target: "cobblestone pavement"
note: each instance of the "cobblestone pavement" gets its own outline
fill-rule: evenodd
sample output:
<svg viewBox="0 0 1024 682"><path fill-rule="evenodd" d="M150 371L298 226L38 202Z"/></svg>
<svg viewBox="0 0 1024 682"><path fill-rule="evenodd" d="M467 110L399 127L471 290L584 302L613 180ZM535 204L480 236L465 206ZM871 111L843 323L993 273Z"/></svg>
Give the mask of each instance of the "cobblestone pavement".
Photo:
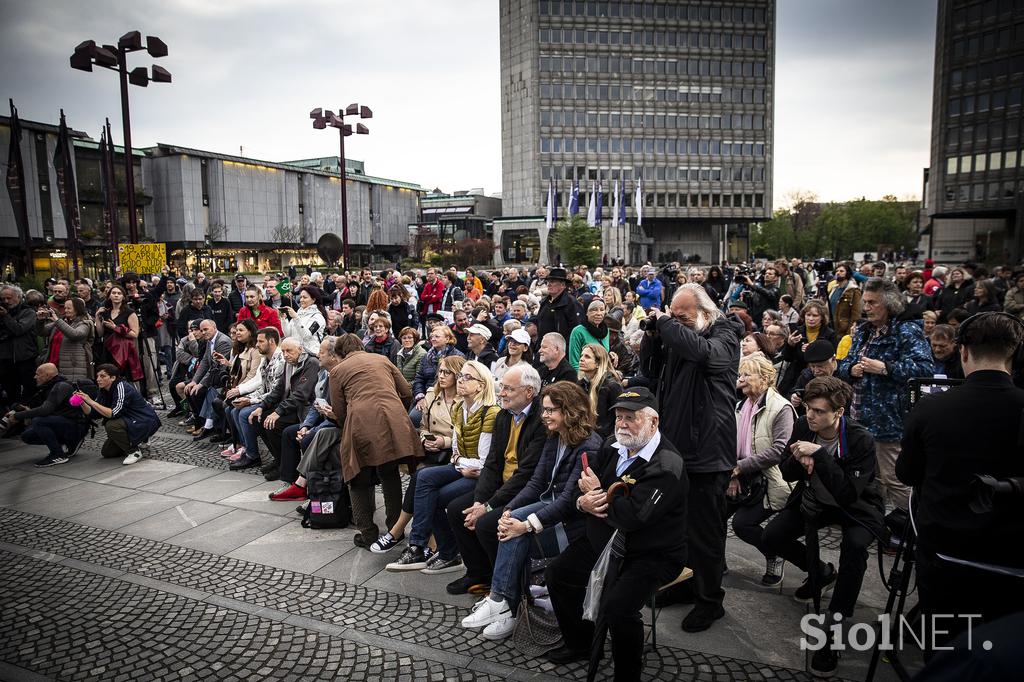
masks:
<svg viewBox="0 0 1024 682"><path fill-rule="evenodd" d="M68 464L40 471L30 464L42 451L0 440L0 580L5 587L0 612L0 680L317 679L376 680L523 680L586 679L583 665L559 666L518 653L509 642L490 642L458 626L473 600L444 594L443 586L452 576L411 576L380 571L395 556L379 557L351 547L352 531L302 531L290 509L265 501L268 488L258 470L230 472L211 444L194 444L175 420L152 439L146 459L130 468L98 457L101 432ZM646 653L644 680L807 680L806 658L798 649L798 621L805 607L775 594L754 590L740 572L759 578L764 563L730 539L730 575L726 579L728 616L710 632L688 637L678 630L680 607L665 608L658 624L659 647ZM865 621L877 611L884 595L875 584L862 597ZM847 662L839 671L848 678L860 677L867 659ZM799 584L801 576L787 576L787 588ZM821 542L827 554L834 541L826 535ZM611 679L607 664L599 679Z"/></svg>

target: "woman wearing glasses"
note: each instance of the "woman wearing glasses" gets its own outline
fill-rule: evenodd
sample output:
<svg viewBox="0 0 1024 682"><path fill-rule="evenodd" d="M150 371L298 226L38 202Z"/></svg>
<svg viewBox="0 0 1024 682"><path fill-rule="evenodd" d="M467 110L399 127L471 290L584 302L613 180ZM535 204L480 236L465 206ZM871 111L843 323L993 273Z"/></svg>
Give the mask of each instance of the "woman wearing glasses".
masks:
<svg viewBox="0 0 1024 682"><path fill-rule="evenodd" d="M454 535L448 523L446 508L450 501L474 489L482 466L489 452L496 417L501 409L497 406L493 379L487 367L477 361L467 361L457 376L456 393L460 399L452 407L453 434L451 464L425 469L418 474L413 506L413 523L408 546L399 560L385 567L390 571L405 571L420 570L427 574L438 574L461 570L462 565ZM425 548L432 533L438 549L428 562Z"/></svg>

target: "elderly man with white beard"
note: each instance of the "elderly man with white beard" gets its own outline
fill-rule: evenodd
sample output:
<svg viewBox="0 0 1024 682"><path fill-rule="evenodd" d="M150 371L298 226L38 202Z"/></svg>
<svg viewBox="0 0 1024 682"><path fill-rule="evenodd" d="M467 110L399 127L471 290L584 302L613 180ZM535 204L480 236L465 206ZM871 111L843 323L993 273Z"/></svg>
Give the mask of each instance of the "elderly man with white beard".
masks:
<svg viewBox="0 0 1024 682"><path fill-rule="evenodd" d="M736 316L723 314L700 284L681 285L672 298L668 314L656 309L649 311L657 320L653 330L649 325L641 347L641 364L654 383L662 409L663 434L679 451L684 459L689 483L687 541L690 553L689 566L695 571L692 586L684 585L659 596L659 604L683 601L685 591L692 588L694 607L681 622L685 632L702 632L724 615L721 581L725 563L726 527L722 521L725 511L725 493L737 461L736 450L735 391L744 325Z"/></svg>
<svg viewBox="0 0 1024 682"><path fill-rule="evenodd" d="M641 678L644 637L641 610L657 587L671 582L681 573L687 558L685 527L687 508L687 475L681 455L660 432L656 397L643 387L623 392L615 404L615 432L594 455L580 474L575 507L586 516L586 535L570 544L547 570L547 585L565 645L548 653L549 660L559 664L588 658L595 634L594 623L582 620L582 608L590 574L602 550L612 541L612 559L601 598L600 617L610 628L615 681L635 681Z"/></svg>

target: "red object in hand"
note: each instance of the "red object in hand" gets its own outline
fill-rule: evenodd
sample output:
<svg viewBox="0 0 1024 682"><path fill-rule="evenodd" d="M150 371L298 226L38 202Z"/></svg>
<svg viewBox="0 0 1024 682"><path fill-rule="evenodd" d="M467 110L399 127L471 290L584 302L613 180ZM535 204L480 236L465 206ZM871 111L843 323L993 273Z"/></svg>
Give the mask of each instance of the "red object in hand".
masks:
<svg viewBox="0 0 1024 682"><path fill-rule="evenodd" d="M585 452L583 453L582 454L582 467L584 471L588 469L589 467L588 461L588 457L586 452Z"/></svg>

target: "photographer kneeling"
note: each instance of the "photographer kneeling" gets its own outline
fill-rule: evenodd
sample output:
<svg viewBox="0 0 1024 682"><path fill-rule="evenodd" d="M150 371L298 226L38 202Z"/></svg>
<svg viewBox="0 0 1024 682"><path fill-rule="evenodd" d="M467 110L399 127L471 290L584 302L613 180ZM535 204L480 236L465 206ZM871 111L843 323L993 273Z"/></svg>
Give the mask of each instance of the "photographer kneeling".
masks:
<svg viewBox="0 0 1024 682"><path fill-rule="evenodd" d="M1021 569L1024 565L1019 544L1024 528L1024 500L1018 486L1016 496L993 497L985 510L976 509L975 477L986 474L1000 480L1024 477L1021 434L1024 391L1014 386L1010 372L1014 354L1024 339L1024 324L1012 315L992 312L975 315L960 325L955 343L966 379L963 385L923 398L908 417L895 473L903 483L914 487L914 515L918 537L917 568L920 604L925 615L946 615L935 623L938 646L967 627L970 621L958 616L980 614L981 624L1024 608L1021 579L984 570L938 558L940 554L956 559Z"/></svg>
<svg viewBox="0 0 1024 682"><path fill-rule="evenodd" d="M799 482L783 509L770 521L763 533L763 551L769 555L780 556L804 571L817 570L817 583L823 592L834 587L826 623L835 624L834 613L846 618L852 617L867 566L868 548L883 529L883 502L879 485L876 480L876 462L873 438L866 428L844 416L845 408L852 396L852 388L836 377L818 377L807 384L802 399L807 413L796 422L789 446L790 454L780 465L783 479ZM817 566L809 567L807 547L797 539L806 534L808 527L820 528L827 525L839 525L843 529L838 570L818 559ZM817 675L829 675L838 665L838 653L828 644L812 656L811 672ZM794 599L810 603L814 597L810 577L795 592Z"/></svg>

